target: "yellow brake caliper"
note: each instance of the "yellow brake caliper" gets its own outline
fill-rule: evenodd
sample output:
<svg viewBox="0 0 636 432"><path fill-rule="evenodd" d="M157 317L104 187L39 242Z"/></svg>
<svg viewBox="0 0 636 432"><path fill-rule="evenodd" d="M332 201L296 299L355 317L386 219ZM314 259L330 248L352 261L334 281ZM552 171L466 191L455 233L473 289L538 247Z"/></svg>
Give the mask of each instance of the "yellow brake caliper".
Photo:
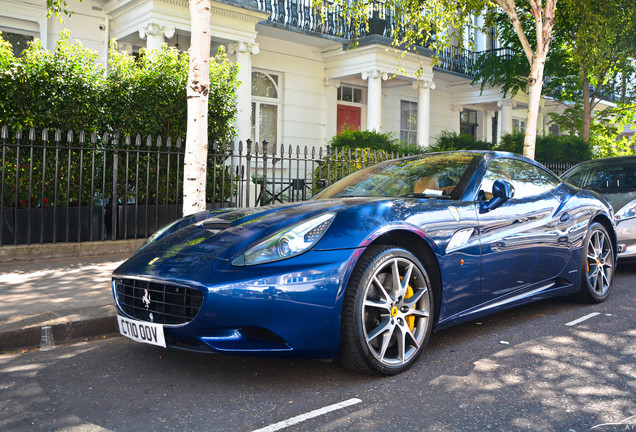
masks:
<svg viewBox="0 0 636 432"><path fill-rule="evenodd" d="M408 325L410 330L412 331L414 330L415 322L415 316L411 315L406 317L406 321ZM409 285L408 284L407 289L405 296L405 300L413 296L414 292L413 288ZM400 276L400 280L403 280L403 276Z"/></svg>
<svg viewBox="0 0 636 432"><path fill-rule="evenodd" d="M414 329L415 321L415 316L411 315L406 317L406 320L411 331L415 330ZM407 299L413 296L414 292L413 288L409 285L408 284L405 299Z"/></svg>

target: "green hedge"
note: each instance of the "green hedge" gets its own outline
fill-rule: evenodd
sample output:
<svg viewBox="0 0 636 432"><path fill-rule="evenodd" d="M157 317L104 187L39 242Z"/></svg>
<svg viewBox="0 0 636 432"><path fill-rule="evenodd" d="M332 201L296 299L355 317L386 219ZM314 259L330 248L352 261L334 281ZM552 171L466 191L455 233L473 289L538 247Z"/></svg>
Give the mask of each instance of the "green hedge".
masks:
<svg viewBox="0 0 636 432"><path fill-rule="evenodd" d="M0 37L0 123L13 130L33 128L41 128L94 132L119 131L121 135L158 135L185 138L187 123L187 103L186 88L188 76L189 55L163 45L161 49L149 52L142 49L138 58L118 51L116 42L111 43L109 51L109 66L107 71L99 62L99 55L94 51L83 48L79 41L71 42L70 33L63 31L53 51L46 51L37 39L18 57L14 57L10 43ZM233 120L236 113L237 66L230 61L221 49L210 62L209 131L210 141L228 140L234 137Z"/></svg>
<svg viewBox="0 0 636 432"><path fill-rule="evenodd" d="M174 154L170 161L162 160L160 173L156 173L159 155L148 149L145 138L150 137L154 150L157 136L163 137L163 147L167 137L172 137L173 147L177 138L185 139L187 123L187 97L188 55L166 46L150 53L142 50L138 59L125 53L118 52L115 41L110 46L108 72L100 63L96 52L83 48L79 42L72 42L68 32L63 32L53 51L46 51L37 39L18 57L13 55L11 45L0 37L0 126L6 125L9 130L11 145L16 131L23 130L23 147L30 128L35 128L38 139L43 128L49 129L49 142L31 152L26 146L19 153L13 145L5 147L3 207L13 207L17 198L17 207L77 206L106 201L112 195L113 151L104 152L112 143L102 142L101 134L118 132L121 147L127 135L132 136L132 149L135 149L135 137L141 135L140 152L131 153L132 161L142 174L149 172L152 178L162 177L158 185L152 181L149 189L134 190L133 169L126 180L124 153L119 153L118 195L141 203L178 201L180 197L166 194L167 187L172 191L181 190L182 171L178 171ZM237 66L230 62L222 50L210 62L209 141L229 141L234 136L233 121L236 111ZM208 173L208 200L218 200L230 194L229 169L224 164L225 156L210 157ZM53 136L56 128L62 131L62 150L54 151ZM80 130L87 132L87 141L81 146L77 139ZM96 175L94 189L85 189L92 173ZM66 132L73 129L75 138L70 146L67 142ZM90 144L90 132L97 132L98 137L95 147ZM56 156L58 160L57 172L50 164ZM68 184L69 194L58 195ZM84 182L80 191L80 176ZM36 145L43 145L37 138Z"/></svg>
<svg viewBox="0 0 636 432"><path fill-rule="evenodd" d="M557 136L548 135L544 136L536 136L535 159L542 162L576 163L587 160L592 159L593 155L590 145L581 138L576 136L566 135ZM433 152L459 150L493 150L513 152L519 154L523 154L524 133L520 132L504 135L500 143L494 146L490 143L477 140L469 135L460 135L456 133L444 131L436 139L436 144L426 149L426 153Z"/></svg>
<svg viewBox="0 0 636 432"><path fill-rule="evenodd" d="M471 135L458 134L454 132L444 131L435 137L435 144L426 149L426 153L460 150L488 150L492 149L492 144L482 141L477 140Z"/></svg>
<svg viewBox="0 0 636 432"><path fill-rule="evenodd" d="M404 154L415 154L421 152L421 148L415 145L409 145L400 141L391 133L383 133L375 131L366 131L354 130L347 128L332 138L328 143L333 149L343 149L341 148L381 150L389 153Z"/></svg>
<svg viewBox="0 0 636 432"><path fill-rule="evenodd" d="M537 136L536 140L535 155L535 159L542 162L578 163L593 158L592 150L589 144L584 141L581 137L569 135L553 136L555 135L547 135L545 136ZM523 154L523 150L524 134L520 131L503 137L502 142L495 147L496 150L509 151L514 153Z"/></svg>

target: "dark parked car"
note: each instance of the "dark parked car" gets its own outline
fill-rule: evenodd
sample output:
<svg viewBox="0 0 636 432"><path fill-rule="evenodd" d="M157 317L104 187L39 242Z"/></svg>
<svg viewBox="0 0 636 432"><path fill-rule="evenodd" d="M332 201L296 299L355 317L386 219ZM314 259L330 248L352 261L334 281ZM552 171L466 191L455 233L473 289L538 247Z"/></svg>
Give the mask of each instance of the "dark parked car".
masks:
<svg viewBox="0 0 636 432"><path fill-rule="evenodd" d="M587 161L579 164L567 171L563 176L563 180L578 187L595 191L601 194L611 202L615 213L619 258L636 258L636 156L625 156Z"/></svg>
<svg viewBox="0 0 636 432"><path fill-rule="evenodd" d="M174 222L151 237L146 245L114 272L112 285L119 316L120 333L137 341L194 351L247 355L325 358L339 358L346 366L364 372L396 374L412 366L425 347L431 331L541 299L573 294L588 302L603 302L610 293L615 262L616 241L614 219L610 204L595 193L569 186L536 162L510 153L484 152L450 152L389 161L359 171L327 188L308 202L257 208L228 209L197 213Z"/></svg>

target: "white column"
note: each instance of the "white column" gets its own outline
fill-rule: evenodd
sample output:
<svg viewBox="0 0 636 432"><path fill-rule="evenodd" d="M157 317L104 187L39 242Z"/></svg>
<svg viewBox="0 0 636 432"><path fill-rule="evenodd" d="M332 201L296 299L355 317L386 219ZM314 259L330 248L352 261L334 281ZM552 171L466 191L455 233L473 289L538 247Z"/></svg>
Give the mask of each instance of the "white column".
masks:
<svg viewBox="0 0 636 432"><path fill-rule="evenodd" d="M517 102L508 98L497 103L500 108L501 106L501 111L500 126L498 136L501 137L512 132L513 128L512 121L512 111L515 106L516 108Z"/></svg>
<svg viewBox="0 0 636 432"><path fill-rule="evenodd" d="M461 113L463 110L463 106L456 105L452 105L451 108L452 111L458 113L455 116L454 127L454 131L458 134L460 134L461 130Z"/></svg>
<svg viewBox="0 0 636 432"><path fill-rule="evenodd" d="M238 110L235 124L237 131L237 140L245 142L249 138L251 138L251 93L252 85L251 81L252 67L251 55L255 55L259 53L259 46L255 43L237 42L228 45L228 53L236 55L236 61L240 67L237 75L237 79L241 84L237 90L237 106Z"/></svg>
<svg viewBox="0 0 636 432"><path fill-rule="evenodd" d="M117 45L118 49L120 52L124 52L130 55L134 54L133 53L133 45L130 43L123 42L117 41Z"/></svg>
<svg viewBox="0 0 636 432"><path fill-rule="evenodd" d="M367 130L371 131L372 130L380 131L382 124L382 80L387 80L389 75L376 69L371 71L362 73L362 80L368 80L367 107Z"/></svg>
<svg viewBox="0 0 636 432"><path fill-rule="evenodd" d="M418 89L418 101L417 124L417 143L419 146L424 148L429 147L430 143L430 91L436 87L432 79L425 79L423 80L419 80L413 83L413 87Z"/></svg>
<svg viewBox="0 0 636 432"><path fill-rule="evenodd" d="M176 29L172 26L162 26L154 23L150 23L145 26L139 30L139 35L141 39L146 39L146 49L149 51L159 49L166 39L171 39L174 35Z"/></svg>
<svg viewBox="0 0 636 432"><path fill-rule="evenodd" d="M484 132L483 141L490 142L492 139L492 121L494 114L494 112L489 110L485 110L484 112L483 110L484 120L484 125L483 130Z"/></svg>
<svg viewBox="0 0 636 432"><path fill-rule="evenodd" d="M537 129L537 136L544 136L545 132L544 130L545 128L545 100L542 99L539 110L538 114Z"/></svg>
<svg viewBox="0 0 636 432"><path fill-rule="evenodd" d="M325 92L325 136L325 140L329 140L338 133L337 126L337 118L338 90L341 84L340 81L328 78L324 78Z"/></svg>

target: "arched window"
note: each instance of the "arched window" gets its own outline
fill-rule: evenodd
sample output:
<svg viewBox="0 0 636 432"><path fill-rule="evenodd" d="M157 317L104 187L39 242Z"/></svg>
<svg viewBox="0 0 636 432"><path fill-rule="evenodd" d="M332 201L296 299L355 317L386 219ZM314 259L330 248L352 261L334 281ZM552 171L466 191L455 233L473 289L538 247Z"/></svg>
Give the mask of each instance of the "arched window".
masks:
<svg viewBox="0 0 636 432"><path fill-rule="evenodd" d="M266 139L268 143L268 152L273 152L273 150L278 143L280 94L279 83L279 76L274 74L256 71L252 73L252 102L251 125L251 136L253 141L261 143Z"/></svg>

